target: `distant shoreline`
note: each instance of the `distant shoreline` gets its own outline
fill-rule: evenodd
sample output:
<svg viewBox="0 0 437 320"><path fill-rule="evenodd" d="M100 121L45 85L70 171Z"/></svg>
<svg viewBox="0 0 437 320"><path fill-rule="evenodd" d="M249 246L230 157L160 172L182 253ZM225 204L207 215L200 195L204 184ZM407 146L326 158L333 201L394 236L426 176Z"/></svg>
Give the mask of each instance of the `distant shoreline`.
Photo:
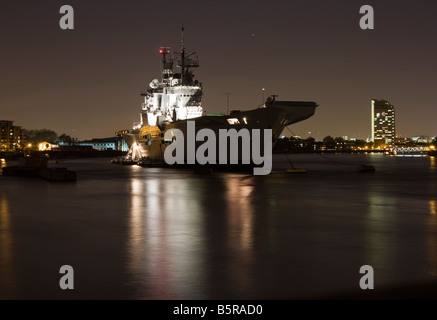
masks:
<svg viewBox="0 0 437 320"><path fill-rule="evenodd" d="M30 156L35 157L45 157L49 159L65 159L88 158L103 158L123 156L128 152L109 150L100 151L96 150L75 150L73 151L34 151L30 152ZM0 158L8 160L17 160L21 157L25 157L25 154L21 152L0 152Z"/></svg>
<svg viewBox="0 0 437 320"><path fill-rule="evenodd" d="M101 151L97 150L70 150L68 151L33 151L29 154L32 156L39 157L43 156L49 159L65 159L88 158L107 158L125 156L127 152L108 150ZM357 154L380 153L384 153L386 150L318 150L314 151L302 150L277 150L273 149L273 154ZM21 157L24 157L24 153L20 152L0 152L0 159L13 160L17 160ZM435 151L426 153L431 156L437 156Z"/></svg>
<svg viewBox="0 0 437 320"><path fill-rule="evenodd" d="M302 151L298 150L277 150L273 149L273 154L310 154L315 153L319 154L332 153L346 153L350 154L357 153L361 154L372 153L383 153L387 150L317 150L313 151L303 150Z"/></svg>

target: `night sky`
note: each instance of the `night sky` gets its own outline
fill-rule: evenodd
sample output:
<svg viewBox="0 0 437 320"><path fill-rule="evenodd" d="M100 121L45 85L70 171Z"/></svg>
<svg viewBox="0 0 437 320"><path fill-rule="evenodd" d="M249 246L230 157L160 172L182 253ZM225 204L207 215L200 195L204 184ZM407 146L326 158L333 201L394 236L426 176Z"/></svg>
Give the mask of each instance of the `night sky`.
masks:
<svg viewBox="0 0 437 320"><path fill-rule="evenodd" d="M304 137L312 136L320 140L327 135L354 137L364 139L370 137L370 102L372 98L389 100L396 108L396 130L399 136L437 135L437 40L437 2L428 0L402 1L311 0L305 1L226 1L149 1L143 0L41 1L1 0L0 5L0 120L11 120L27 129L50 129L82 139L114 136L114 131L131 128L133 122L138 121L142 98L139 94L153 78L160 78L159 46L170 46L175 50L179 50L181 25L185 27L185 49L197 51L201 67L194 73L204 86L203 106L207 113L226 112L226 92L231 92L230 109L251 109L261 104L262 88L266 88L265 96L279 94L278 100L310 100L320 104L313 118L289 127L293 133ZM75 12L75 29L63 31L59 28L60 6L70 4ZM375 30L360 30L360 6L372 5L375 11Z"/></svg>

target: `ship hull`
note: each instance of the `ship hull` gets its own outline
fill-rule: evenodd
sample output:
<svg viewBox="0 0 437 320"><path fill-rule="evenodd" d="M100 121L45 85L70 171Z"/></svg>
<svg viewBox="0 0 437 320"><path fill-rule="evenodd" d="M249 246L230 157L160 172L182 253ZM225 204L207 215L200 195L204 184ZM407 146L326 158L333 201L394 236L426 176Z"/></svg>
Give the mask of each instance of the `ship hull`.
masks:
<svg viewBox="0 0 437 320"><path fill-rule="evenodd" d="M312 102L275 101L269 106L247 111L239 111L233 112L228 116L204 116L188 120L181 120L165 124L165 126L161 128L157 126L143 126L139 129L124 134L123 137L129 146L130 150L127 159L138 162L139 161L148 164L165 164L164 154L166 149L169 145L169 141L165 139L165 133L169 131L179 130L184 134L185 158L186 161L189 151L187 147L191 142L196 150L204 141L196 141L195 137L188 129L188 121L194 123L195 134L203 129L208 129L213 131L218 138L220 129L234 129L238 131L242 129L247 129L251 134L256 128L262 132L266 129L271 129L272 136L271 137L273 146L286 126L305 120L314 115L317 104ZM243 162L243 157L240 144L238 154L239 159ZM262 142L261 144L261 152L264 152ZM217 149L216 155L219 156L219 150ZM212 163L219 163L218 158L217 160Z"/></svg>

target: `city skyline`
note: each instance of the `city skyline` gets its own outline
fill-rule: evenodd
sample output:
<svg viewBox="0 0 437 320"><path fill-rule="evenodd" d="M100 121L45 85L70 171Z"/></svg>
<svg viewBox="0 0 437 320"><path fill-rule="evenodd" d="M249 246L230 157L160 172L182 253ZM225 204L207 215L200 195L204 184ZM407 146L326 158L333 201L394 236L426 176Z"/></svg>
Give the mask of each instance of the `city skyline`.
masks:
<svg viewBox="0 0 437 320"><path fill-rule="evenodd" d="M115 1L86 3L68 1L75 11L75 29L63 31L59 27L59 9L64 2L38 3L22 1L17 3L2 4L0 24L4 50L1 54L0 119L15 121L16 125L29 129L47 128L82 140L112 136L116 130L129 129L139 118L141 99L139 94L153 78L160 78L158 48L169 45L176 51L180 43L180 27L185 26L185 46L199 54L200 68L195 74L204 86L203 106L207 113L226 113L228 97L230 109L250 109L261 104L262 98L278 93L278 100L313 100L320 105L312 118L291 126L283 134L322 139L326 136L348 136L365 140L370 137L370 100L383 98L396 106L396 130L398 136L407 137L418 135L437 136L437 129L432 119L437 116L435 82L437 44L431 38L437 29L433 14L437 4L419 1L409 3L383 4L373 1L313 1L297 4L274 1L267 3L260 1L212 4L194 2L190 8L180 2L156 3L151 6L136 0L123 5ZM372 5L375 11L375 30L361 30L359 8L365 4ZM169 13L165 6L170 4L174 8ZM223 92L233 92L227 97Z"/></svg>

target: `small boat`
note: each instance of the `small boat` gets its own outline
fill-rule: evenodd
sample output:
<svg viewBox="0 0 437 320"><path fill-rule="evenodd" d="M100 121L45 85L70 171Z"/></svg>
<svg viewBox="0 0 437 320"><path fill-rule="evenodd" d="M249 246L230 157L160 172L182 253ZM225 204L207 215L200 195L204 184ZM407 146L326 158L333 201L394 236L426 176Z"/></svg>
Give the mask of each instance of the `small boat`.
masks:
<svg viewBox="0 0 437 320"><path fill-rule="evenodd" d="M43 158L36 158L27 157L19 159L19 164L15 166L2 166L2 174L5 176L13 176L34 177L38 177L40 169L47 166L47 159Z"/></svg>
<svg viewBox="0 0 437 320"><path fill-rule="evenodd" d="M57 182L73 182L77 180L77 176L76 172L68 170L66 169L68 168L43 168L39 170L39 176L43 179L50 181Z"/></svg>
<svg viewBox="0 0 437 320"><path fill-rule="evenodd" d="M6 166L2 168L2 174L5 176L35 177L39 177L46 180L51 181L64 181L68 182L77 180L77 176L76 172L68 170L65 168L59 168L55 167L51 168L47 167L47 159L43 158L35 158L28 157L24 158L20 158L19 165L15 166Z"/></svg>

